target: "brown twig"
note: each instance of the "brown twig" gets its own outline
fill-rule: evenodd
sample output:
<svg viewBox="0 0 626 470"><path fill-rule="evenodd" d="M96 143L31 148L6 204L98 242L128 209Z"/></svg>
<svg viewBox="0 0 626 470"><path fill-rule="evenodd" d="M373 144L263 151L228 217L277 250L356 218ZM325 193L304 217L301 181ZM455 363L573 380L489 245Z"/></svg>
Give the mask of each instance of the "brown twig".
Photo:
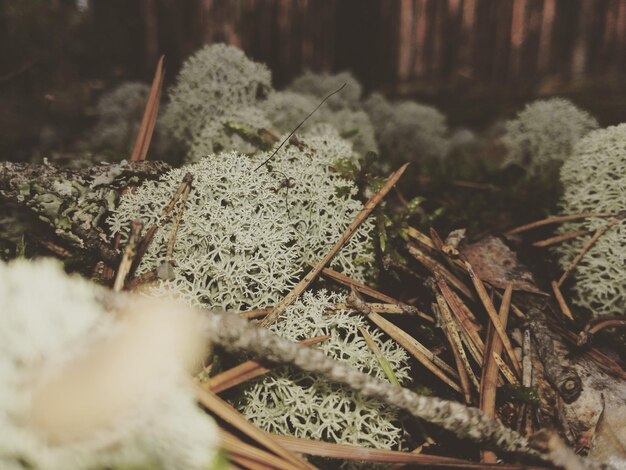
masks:
<svg viewBox="0 0 626 470"><path fill-rule="evenodd" d="M317 264L282 300L262 321L261 325L266 327L275 322L291 303L297 299L300 295L320 273L324 268L342 248L385 196L397 182L407 168L408 162L389 177L384 186L366 202L361 210L335 244L330 250Z"/></svg>
<svg viewBox="0 0 626 470"><path fill-rule="evenodd" d="M272 452L291 464L292 468L305 469L312 469L316 468L300 457L285 449L275 441L271 435L259 429L242 416L236 409L213 393L205 390L195 383L194 386L197 400L213 414Z"/></svg>
<svg viewBox="0 0 626 470"><path fill-rule="evenodd" d="M496 393L498 380L498 365L493 354L501 354L503 345L499 337L495 333L493 324L490 324L487 335L487 346L485 350L484 361L480 384L480 398L479 407L488 417L495 418ZM513 289L512 283L509 283L505 290L499 312L499 318L502 324L503 328L506 328ZM494 463L497 461L495 453L488 451L481 451L481 462Z"/></svg>
<svg viewBox="0 0 626 470"><path fill-rule="evenodd" d="M568 276L575 268L587 252L595 243L609 228L623 220L622 218L615 218L604 225L598 229L590 239L585 242L583 246L579 252L564 272L558 281L558 287L561 287Z"/></svg>
<svg viewBox="0 0 626 470"><path fill-rule="evenodd" d="M503 344L505 350L518 376L521 377L522 373L521 367L514 352L513 347L508 337L504 328L501 323L497 312L482 282L475 273L470 263L464 259L464 263L480 299L494 326L495 330Z"/></svg>
<svg viewBox="0 0 626 470"><path fill-rule="evenodd" d="M319 441L287 436L275 435L275 440L290 450L308 455L346 460L352 460L369 462L413 464L430 468L474 469L478 470L489 468L501 470L538 470L543 467L531 467L519 465L486 465L454 458L410 452L404 452L389 450L365 448L352 445L327 443Z"/></svg>
<svg viewBox="0 0 626 470"><path fill-rule="evenodd" d="M234 435L220 428L219 438L220 436L220 447L228 453L228 458L234 462L251 469L269 469L290 470L293 468L293 464L273 454L246 443Z"/></svg>
<svg viewBox="0 0 626 470"><path fill-rule="evenodd" d="M585 218L600 217L600 218L613 216L613 213L582 213L580 214L576 214L560 216L550 217L519 226L506 232L505 235L511 235L521 233L536 228L547 225L561 223Z"/></svg>
<svg viewBox="0 0 626 470"><path fill-rule="evenodd" d="M146 159L148 149L152 138L158 112L161 93L163 83L164 73L163 65L165 56L161 56L158 62L146 105L130 159L132 161L142 161Z"/></svg>
<svg viewBox="0 0 626 470"><path fill-rule="evenodd" d="M566 233L562 235L552 237L532 243L532 246L539 247L541 248L564 242L584 235L588 235L594 231L590 229L585 229L583 230L573 231Z"/></svg>
<svg viewBox="0 0 626 470"><path fill-rule="evenodd" d="M444 370L450 375L456 378L457 374L450 366L407 333L371 310L368 305L359 295L353 287L352 291L347 300L348 304L365 315L382 330L404 348L424 366L455 391L462 393L462 389L446 375L443 371Z"/></svg>
<svg viewBox="0 0 626 470"><path fill-rule="evenodd" d="M127 275L130 271L131 266L136 255L137 244L138 244L143 226L143 222L136 220L131 222L129 236L117 272L113 287L113 290L117 292L123 289Z"/></svg>
<svg viewBox="0 0 626 470"><path fill-rule="evenodd" d="M574 319L572 313L563 296L559 287L559 285L556 281L552 281L551 284L554 294L556 300L560 308L561 313L569 319L573 321Z"/></svg>
<svg viewBox="0 0 626 470"><path fill-rule="evenodd" d="M415 259L426 267L429 271L435 275L439 275L444 278L453 286L471 300L477 299L471 291L460 279L437 261L427 255L415 245L409 243L407 246L408 251Z"/></svg>
<svg viewBox="0 0 626 470"><path fill-rule="evenodd" d="M161 219L150 227L139 243L137 250L137 254L131 267L129 275L132 277L135 273L150 245L159 227L167 223L171 218L171 214L180 197L184 192L187 187L191 185L193 177L190 173L186 173L166 207L162 210L160 215Z"/></svg>

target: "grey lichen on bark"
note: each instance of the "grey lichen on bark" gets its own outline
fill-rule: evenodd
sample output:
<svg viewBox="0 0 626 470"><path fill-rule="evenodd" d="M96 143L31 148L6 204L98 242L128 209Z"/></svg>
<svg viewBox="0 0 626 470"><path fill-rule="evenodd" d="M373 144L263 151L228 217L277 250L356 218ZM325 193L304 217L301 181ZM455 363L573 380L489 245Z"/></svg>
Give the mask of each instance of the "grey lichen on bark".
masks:
<svg viewBox="0 0 626 470"><path fill-rule="evenodd" d="M38 164L3 162L0 165L0 198L13 203L33 214L51 230L51 238L55 238L75 250L95 254L107 263L115 263L119 255L110 242L110 235L106 234L101 224L105 216L113 207L121 190L131 184L140 184L143 180L157 178L170 167L163 162L124 162L113 164L100 164L84 169L67 169L48 164Z"/></svg>

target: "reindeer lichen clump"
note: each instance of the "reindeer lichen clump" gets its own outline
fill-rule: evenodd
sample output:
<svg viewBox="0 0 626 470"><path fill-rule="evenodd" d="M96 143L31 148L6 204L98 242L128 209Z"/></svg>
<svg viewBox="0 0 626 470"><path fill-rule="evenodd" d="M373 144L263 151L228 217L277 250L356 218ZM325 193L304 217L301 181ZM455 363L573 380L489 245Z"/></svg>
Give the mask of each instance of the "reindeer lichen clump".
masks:
<svg viewBox="0 0 626 470"><path fill-rule="evenodd" d="M576 145L570 158L566 161L561 169L561 180L564 190L561 205L563 214L592 213L609 213L622 217L626 208L626 123L591 132ZM623 219L605 232L585 255L575 269L574 302L597 315L623 315L626 301L626 221ZM575 242L563 243L556 250L560 256L561 264L565 268L579 252L585 239L578 238ZM584 228L598 229L607 223L607 218L592 218L584 222L572 222L565 224L561 229L563 233Z"/></svg>
<svg viewBox="0 0 626 470"><path fill-rule="evenodd" d="M385 449L398 448L402 435L398 410L387 406L378 401L363 396L356 392L329 382L324 377L297 371L290 367L283 367L272 372L245 391L240 407L247 418L269 432L313 439ZM324 335L331 336L317 347L326 355L382 380L386 380L385 375L373 352L369 348L359 330L363 328L371 334L387 359L399 381L406 382L408 378L407 354L392 340L383 340L378 330L372 330L359 314L347 311L344 307L337 308L336 304L345 303L345 296L321 290L315 294L309 291L285 311L271 329L278 335L293 341Z"/></svg>
<svg viewBox="0 0 626 470"><path fill-rule="evenodd" d="M187 60L178 75L176 83L169 92L169 100L164 117L164 122L178 140L189 145L199 138L204 128L229 113L244 108L253 106L271 90L271 73L266 66L248 59L243 52L235 47L219 44L203 47Z"/></svg>
<svg viewBox="0 0 626 470"><path fill-rule="evenodd" d="M288 144L265 165L260 165L270 156L271 152L248 156L233 152L209 156L183 168L170 171L157 182L150 182L125 195L109 220L112 232L127 232L129 220L140 219L146 228L159 220L161 211L167 204L186 173L193 175L193 185L177 235L172 257L176 263L174 279L160 282L157 290L175 287L191 302L222 310L237 310L275 305L294 284L306 264L318 261L335 242L361 208L361 202L356 199L356 184L334 171L332 164L341 159L357 160L350 145L335 134L329 133ZM331 266L362 280L373 266L372 222L366 222L336 258ZM172 228L171 221L159 230L139 268L141 272L153 270L166 260L166 249Z"/></svg>
<svg viewBox="0 0 626 470"><path fill-rule="evenodd" d="M570 101L560 98L553 98L548 100L540 100L530 103L518 114L516 118L506 123L506 131L503 140L508 149L508 154L504 165L514 163L528 169L531 174L535 174L552 162L563 162L569 158L576 143L591 131L599 127L596 119L574 105Z"/></svg>
<svg viewBox="0 0 626 470"><path fill-rule="evenodd" d="M370 96L364 103L364 108L368 113L373 124L383 157L396 161L413 161L417 162L429 159L442 159L448 154L448 145L447 138L448 130L445 116L433 107L422 105L412 101L390 102L381 95L376 93Z"/></svg>

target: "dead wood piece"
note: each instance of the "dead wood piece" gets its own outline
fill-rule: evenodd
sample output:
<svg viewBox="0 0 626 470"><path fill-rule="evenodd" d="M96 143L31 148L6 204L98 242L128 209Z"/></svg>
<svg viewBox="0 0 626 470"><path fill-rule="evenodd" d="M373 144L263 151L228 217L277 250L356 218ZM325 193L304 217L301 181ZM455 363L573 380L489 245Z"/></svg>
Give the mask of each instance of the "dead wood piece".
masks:
<svg viewBox="0 0 626 470"><path fill-rule="evenodd" d="M544 367L546 378L549 382L559 394L565 403L572 403L579 397L582 391L582 381L574 369L564 367L561 363L555 352L553 340L548 328L545 316L541 310L535 307L531 307L528 311L528 316L529 320L528 325L534 340L534 347Z"/></svg>

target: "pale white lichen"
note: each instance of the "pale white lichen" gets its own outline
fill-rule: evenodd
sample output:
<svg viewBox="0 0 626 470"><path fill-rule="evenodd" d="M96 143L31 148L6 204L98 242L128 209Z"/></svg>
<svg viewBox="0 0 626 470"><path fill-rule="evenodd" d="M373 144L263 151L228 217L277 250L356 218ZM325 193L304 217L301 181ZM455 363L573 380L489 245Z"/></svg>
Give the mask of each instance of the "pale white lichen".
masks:
<svg viewBox="0 0 626 470"><path fill-rule="evenodd" d="M237 108L230 110L207 123L198 136L191 145L187 157L187 161L192 162L203 156L226 151L235 151L246 154L252 154L259 151L259 146L248 140L241 134L234 131L232 127L241 127L246 133L255 134L262 130L271 128L272 124L261 109L251 106L249 107Z"/></svg>
<svg viewBox="0 0 626 470"><path fill-rule="evenodd" d="M626 123L621 125L593 131L577 143L571 157L566 161L561 169L561 180L564 190L561 203L561 209L564 214L598 212L619 213L626 210ZM606 232L586 254L574 271L575 282L574 289L575 295L574 304L587 308L597 315L610 315L625 314L626 296L626 221L621 221ZM577 254L585 240L584 236L573 242L564 243L555 249L560 256L561 265L565 268ZM597 229L607 223L606 218L593 218L583 222L566 223L561 229L562 233L583 228Z"/></svg>
<svg viewBox="0 0 626 470"><path fill-rule="evenodd" d="M308 71L295 79L287 88L286 90L315 97L318 101L323 99L333 92L339 89L342 85L346 85L340 92L335 94L327 100L326 104L333 110L350 109L360 109L360 101L362 93L362 87L356 78L349 72L341 72L336 74L322 73L315 73Z"/></svg>
<svg viewBox="0 0 626 470"><path fill-rule="evenodd" d="M395 161L422 161L432 158L440 159L446 157L448 150L447 135L448 131L445 116L433 107L423 105L412 101L390 102L379 94L373 94L364 103L364 108L367 112L373 124L382 155Z"/></svg>
<svg viewBox="0 0 626 470"><path fill-rule="evenodd" d="M505 165L515 163L526 168L532 173L536 173L551 162L562 162L569 158L576 143L589 132L599 127L596 119L567 100L560 98L554 98L546 100L538 100L527 105L523 110L519 112L516 118L506 123L506 132L502 139L508 149Z"/></svg>
<svg viewBox="0 0 626 470"><path fill-rule="evenodd" d="M362 203L356 199L358 188L354 182L343 177L334 170L334 165L342 159L358 165L358 155L352 149L350 143L340 137L335 129L327 125L317 127L314 133L302 137L303 149L291 144L276 155L267 168L281 181L289 180L292 184L290 188L279 188L288 208L288 218L296 229L301 259L307 263L315 263L328 251L362 208ZM331 263L331 267L362 281L372 277L374 272L374 252L372 236L374 225L371 219L365 222L345 245Z"/></svg>
<svg viewBox="0 0 626 470"><path fill-rule="evenodd" d="M358 393L330 383L322 377L309 375L287 368L281 368L273 371L244 392L243 400L240 406L244 415L258 426L270 432L332 442L388 449L400 447L402 433L398 411L382 404L376 400L364 398ZM270 328L280 336L295 341L329 334L329 339L315 346L334 359L345 362L362 371L383 380L386 376L374 354L369 348L358 329L363 328L370 333L389 362L397 378L403 383L408 379L407 354L391 340L384 340L379 330L371 328L360 314L335 307L340 303L345 303L345 296L322 290L316 293L307 292L281 315L280 320Z"/></svg>
<svg viewBox="0 0 626 470"><path fill-rule="evenodd" d="M134 192L125 195L108 221L113 232L127 232L129 220L141 219L147 228L159 220L161 211L166 205L187 172L193 175L193 186L177 236L173 257L176 263L174 280L160 282L155 292L175 287L191 302L223 310L238 310L275 305L294 284L306 263L316 262L330 249L361 208L361 203L355 199L356 185L333 171L332 164L341 158L356 159L350 145L334 134L302 139L302 145L288 144L266 166L258 167L272 153L268 152L248 156L232 152L209 156L183 168L170 171L157 182L147 182ZM361 280L372 271L373 253L371 234L374 226L368 220L336 257L331 266ZM140 267L140 272L155 269L163 262L172 227L171 221L159 230Z"/></svg>
<svg viewBox="0 0 626 470"><path fill-rule="evenodd" d="M94 354L94 350L110 344L120 345L119 339L131 331L131 321L118 320L103 305L104 291L85 280L67 276L57 262L51 260L29 261L19 260L8 264L0 263L0 428L0 466L6 470L30 468L49 470L63 468L81 469L110 468L212 469L216 458L217 430L212 420L196 406L192 390L182 378L188 373L176 354L163 351L161 359L150 361L159 373L142 386L130 388L118 383L107 384L107 377L120 377L116 370L120 364L108 354ZM105 390L89 381L95 378L103 382ZM134 368L131 372L144 379L144 371ZM135 365L135 357L125 356L122 360ZM85 396L82 391L96 392L96 396ZM71 415L82 407L89 412ZM122 340L122 344L128 348L129 341ZM91 370L89 358L95 359Z"/></svg>
<svg viewBox="0 0 626 470"><path fill-rule="evenodd" d="M159 221L161 211L166 206L187 172L193 174L193 186L184 214L184 223L179 227L173 257L176 262L175 279L161 282L155 289L160 292L173 288L185 295L186 299L195 304L204 304L219 310L239 310L275 304L284 292L293 286L298 272L298 253L295 247L296 231L286 216L284 196L271 189L279 185L280 178L265 171L254 171L259 162L237 153L229 152L204 158L193 164L168 172L158 181L146 182L135 191L124 196L109 221L113 233L127 231L129 220L142 219L146 228ZM140 273L157 268L165 259L166 248L172 229L171 221L158 231L140 266Z"/></svg>
<svg viewBox="0 0 626 470"><path fill-rule="evenodd" d="M215 44L199 50L184 63L175 83L169 93L169 102L164 117L164 123L180 141L190 144L197 139L205 128L220 117L235 110L252 106L271 89L271 73L265 65L252 61L238 48L221 44Z"/></svg>

